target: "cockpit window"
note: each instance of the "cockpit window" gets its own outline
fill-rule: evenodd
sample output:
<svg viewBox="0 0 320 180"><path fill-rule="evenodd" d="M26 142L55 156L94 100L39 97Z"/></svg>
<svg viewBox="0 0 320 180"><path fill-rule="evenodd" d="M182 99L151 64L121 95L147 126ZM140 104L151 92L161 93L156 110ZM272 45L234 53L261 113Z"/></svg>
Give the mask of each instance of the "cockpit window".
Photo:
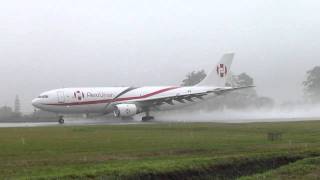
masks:
<svg viewBox="0 0 320 180"><path fill-rule="evenodd" d="M48 98L48 95L43 95L41 96L37 97L43 99L45 98Z"/></svg>

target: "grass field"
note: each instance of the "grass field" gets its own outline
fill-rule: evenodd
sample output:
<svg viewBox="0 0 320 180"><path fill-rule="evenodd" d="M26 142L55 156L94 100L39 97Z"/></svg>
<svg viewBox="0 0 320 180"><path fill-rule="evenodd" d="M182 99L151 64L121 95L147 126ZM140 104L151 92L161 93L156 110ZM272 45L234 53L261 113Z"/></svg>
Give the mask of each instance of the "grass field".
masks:
<svg viewBox="0 0 320 180"><path fill-rule="evenodd" d="M315 179L320 179L320 157L315 157L317 158L307 158L288 165L275 170L268 171L268 172L256 175L249 177L242 177L241 180L255 180L272 179L291 180L312 179L317 180Z"/></svg>
<svg viewBox="0 0 320 180"><path fill-rule="evenodd" d="M62 127L12 128L0 128L0 179L76 179L80 178L101 179L168 179L182 178L187 179L197 178L208 179L233 179L237 178L248 179L299 179L304 178L315 179L320 178L319 170L320 144L320 122L268 123L234 124L198 123L147 124L115 126ZM282 132L282 138L276 141L267 140L267 134L271 132Z"/></svg>

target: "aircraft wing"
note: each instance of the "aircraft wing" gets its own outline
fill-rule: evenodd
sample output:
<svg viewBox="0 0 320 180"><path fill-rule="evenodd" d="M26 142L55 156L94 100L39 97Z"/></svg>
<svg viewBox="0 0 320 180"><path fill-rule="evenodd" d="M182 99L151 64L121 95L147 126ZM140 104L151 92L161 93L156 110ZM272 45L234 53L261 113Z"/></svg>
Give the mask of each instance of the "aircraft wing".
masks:
<svg viewBox="0 0 320 180"><path fill-rule="evenodd" d="M178 103L193 102L197 99L200 100L204 100L204 97L211 94L220 95L224 95L224 94L238 90L252 88L256 86L247 86L245 87L238 87L218 88L211 91L207 91L202 93L196 93L181 95L170 96L162 97L151 98L146 100L139 100L133 101L138 104L140 105L138 106L145 107L155 107L160 106L164 104L174 105L175 103L180 102Z"/></svg>
<svg viewBox="0 0 320 180"><path fill-rule="evenodd" d="M221 95L226 93L235 91L244 89L253 88L256 86L245 86L243 87L238 87L226 88L216 89L212 91L207 91L210 93L214 93L218 95Z"/></svg>

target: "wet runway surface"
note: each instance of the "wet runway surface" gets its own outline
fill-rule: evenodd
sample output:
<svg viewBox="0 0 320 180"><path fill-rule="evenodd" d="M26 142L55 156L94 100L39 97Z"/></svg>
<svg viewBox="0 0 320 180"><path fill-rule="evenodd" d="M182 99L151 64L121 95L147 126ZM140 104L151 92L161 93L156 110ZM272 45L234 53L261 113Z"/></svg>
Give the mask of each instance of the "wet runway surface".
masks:
<svg viewBox="0 0 320 180"><path fill-rule="evenodd" d="M99 125L129 125L140 124L144 122L135 121L135 120L130 121L112 120L103 119L99 120L93 119L74 119L70 120L66 119L65 122L66 123L62 125L57 122L19 122L11 123L5 122L7 123L1 123L0 121L0 128L19 127L39 127L58 126L80 126Z"/></svg>
<svg viewBox="0 0 320 180"><path fill-rule="evenodd" d="M57 122L16 122L10 123L6 122L2 123L0 121L0 128L21 127L39 127L62 126L79 126L102 125L129 125L146 124L150 124L171 123L169 122L176 123L198 123L196 122L203 123L248 123L271 122L285 122L308 121L312 121L319 120L319 118L274 118L270 119L231 119L209 120L171 120L173 119L167 120L159 120L148 122L143 122L139 120L126 120L126 121L118 119L65 119L65 124L62 125Z"/></svg>

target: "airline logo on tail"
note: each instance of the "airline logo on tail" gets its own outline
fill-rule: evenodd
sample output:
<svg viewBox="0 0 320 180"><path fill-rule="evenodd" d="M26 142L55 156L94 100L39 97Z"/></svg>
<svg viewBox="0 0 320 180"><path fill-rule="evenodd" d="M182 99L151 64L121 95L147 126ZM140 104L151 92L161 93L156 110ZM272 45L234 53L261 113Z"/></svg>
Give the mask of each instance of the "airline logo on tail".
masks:
<svg viewBox="0 0 320 180"><path fill-rule="evenodd" d="M226 77L227 73L228 75L228 70L227 66L223 64L220 64L218 65L216 71L217 69L217 73L221 78Z"/></svg>

